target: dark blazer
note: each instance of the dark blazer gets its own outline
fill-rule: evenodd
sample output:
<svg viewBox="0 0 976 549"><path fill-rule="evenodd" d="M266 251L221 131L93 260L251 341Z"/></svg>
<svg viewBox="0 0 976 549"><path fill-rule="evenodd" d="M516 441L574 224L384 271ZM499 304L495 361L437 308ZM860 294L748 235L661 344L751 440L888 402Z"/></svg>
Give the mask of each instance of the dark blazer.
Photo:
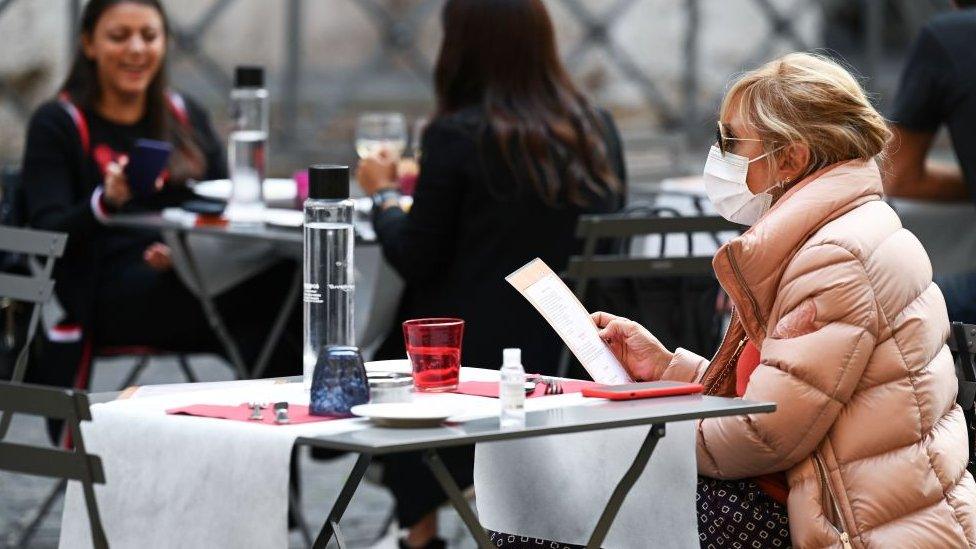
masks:
<svg viewBox="0 0 976 549"><path fill-rule="evenodd" d="M610 115L600 112L609 160L622 185L619 193L588 194L588 207L571 206L564 198L560 206L548 206L537 194L523 170L509 168L487 127L487 119L480 109L471 108L432 120L423 136L421 167L413 205L408 214L396 207L374 213L374 224L386 258L407 282L397 320L448 315L466 320L461 364L474 367L499 368L503 347L520 347L526 372L555 372L562 342L536 310L506 281L504 277L538 256L557 272L564 270L571 254L578 253L579 243L573 234L580 214L618 212L623 206L626 175L619 136ZM406 357L401 328L398 321L377 353L377 359Z"/></svg>

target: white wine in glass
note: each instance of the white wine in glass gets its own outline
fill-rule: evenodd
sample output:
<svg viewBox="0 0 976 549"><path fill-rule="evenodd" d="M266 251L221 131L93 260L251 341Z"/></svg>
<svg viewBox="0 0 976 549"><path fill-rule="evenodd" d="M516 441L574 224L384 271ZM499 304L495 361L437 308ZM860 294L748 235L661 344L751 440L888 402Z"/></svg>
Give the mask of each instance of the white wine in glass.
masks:
<svg viewBox="0 0 976 549"><path fill-rule="evenodd" d="M422 140L423 134L429 121L426 117L419 117L414 122L412 129L412 147L414 159L419 161L422 151Z"/></svg>
<svg viewBox="0 0 976 549"><path fill-rule="evenodd" d="M401 157L406 149L407 141L407 128L404 116L400 113L389 112L385 113L367 113L360 116L357 124L355 145L357 153L360 158L365 158L373 156L385 150L391 153L397 158Z"/></svg>

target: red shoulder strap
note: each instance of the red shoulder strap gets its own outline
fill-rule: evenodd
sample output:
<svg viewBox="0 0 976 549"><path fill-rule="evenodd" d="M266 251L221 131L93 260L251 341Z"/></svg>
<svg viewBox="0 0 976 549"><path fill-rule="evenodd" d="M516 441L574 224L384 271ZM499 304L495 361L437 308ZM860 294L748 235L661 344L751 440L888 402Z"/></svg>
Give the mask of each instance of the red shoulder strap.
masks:
<svg viewBox="0 0 976 549"><path fill-rule="evenodd" d="M73 121L78 131L81 144L84 155L87 156L90 152L90 134L88 122L83 113L72 101L68 92L61 92L58 96L58 100L63 109L66 111Z"/></svg>
<svg viewBox="0 0 976 549"><path fill-rule="evenodd" d="M177 92L171 90L166 93L167 104L171 112L181 125L188 128L190 127L190 122L188 112L185 101L182 96Z"/></svg>
<svg viewBox="0 0 976 549"><path fill-rule="evenodd" d="M84 155L90 154L90 132L88 122L84 115L83 111L74 104L67 92L61 92L58 96L58 100L63 109L67 112L72 119L78 131ZM186 127L190 127L190 122L186 104L182 96L178 93L174 91L168 91L166 95L167 105L180 124Z"/></svg>

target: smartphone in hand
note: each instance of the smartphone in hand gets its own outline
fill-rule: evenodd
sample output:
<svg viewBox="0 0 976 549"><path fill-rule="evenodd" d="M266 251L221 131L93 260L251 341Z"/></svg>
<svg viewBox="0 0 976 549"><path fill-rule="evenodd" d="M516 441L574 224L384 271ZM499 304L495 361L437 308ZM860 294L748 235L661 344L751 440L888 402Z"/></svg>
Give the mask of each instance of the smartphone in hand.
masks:
<svg viewBox="0 0 976 549"><path fill-rule="evenodd" d="M142 197L152 194L156 191L155 184L157 178L161 175L167 164L173 148L171 144L167 142L149 139L138 139L130 153L128 163L125 168L125 174L133 197Z"/></svg>

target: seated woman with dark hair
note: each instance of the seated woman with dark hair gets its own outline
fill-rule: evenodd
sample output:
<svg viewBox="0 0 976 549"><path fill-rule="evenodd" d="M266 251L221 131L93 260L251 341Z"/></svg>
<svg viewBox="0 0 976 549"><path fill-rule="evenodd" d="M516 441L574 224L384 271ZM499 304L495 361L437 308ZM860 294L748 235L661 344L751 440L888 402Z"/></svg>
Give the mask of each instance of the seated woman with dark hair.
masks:
<svg viewBox="0 0 976 549"><path fill-rule="evenodd" d="M467 366L497 368L503 347L520 347L526 371L555 373L561 344L547 323L505 282L505 276L538 256L559 272L578 249L575 228L580 214L617 212L624 204L625 176L620 140L610 115L593 107L576 88L559 60L551 21L541 0L449 0L443 9L444 36L434 77L438 108L423 137L423 154L413 205L409 214L398 207L393 158L375 157L361 161L358 182L375 199L374 222L385 256L407 282L398 319L450 316L466 320L461 362ZM385 480L394 492L400 525L411 528L404 547L437 547L435 509L447 499L416 453L386 459ZM473 447L444 452L449 467L462 486L471 485ZM375 358L402 358L406 356L400 325L396 325Z"/></svg>

